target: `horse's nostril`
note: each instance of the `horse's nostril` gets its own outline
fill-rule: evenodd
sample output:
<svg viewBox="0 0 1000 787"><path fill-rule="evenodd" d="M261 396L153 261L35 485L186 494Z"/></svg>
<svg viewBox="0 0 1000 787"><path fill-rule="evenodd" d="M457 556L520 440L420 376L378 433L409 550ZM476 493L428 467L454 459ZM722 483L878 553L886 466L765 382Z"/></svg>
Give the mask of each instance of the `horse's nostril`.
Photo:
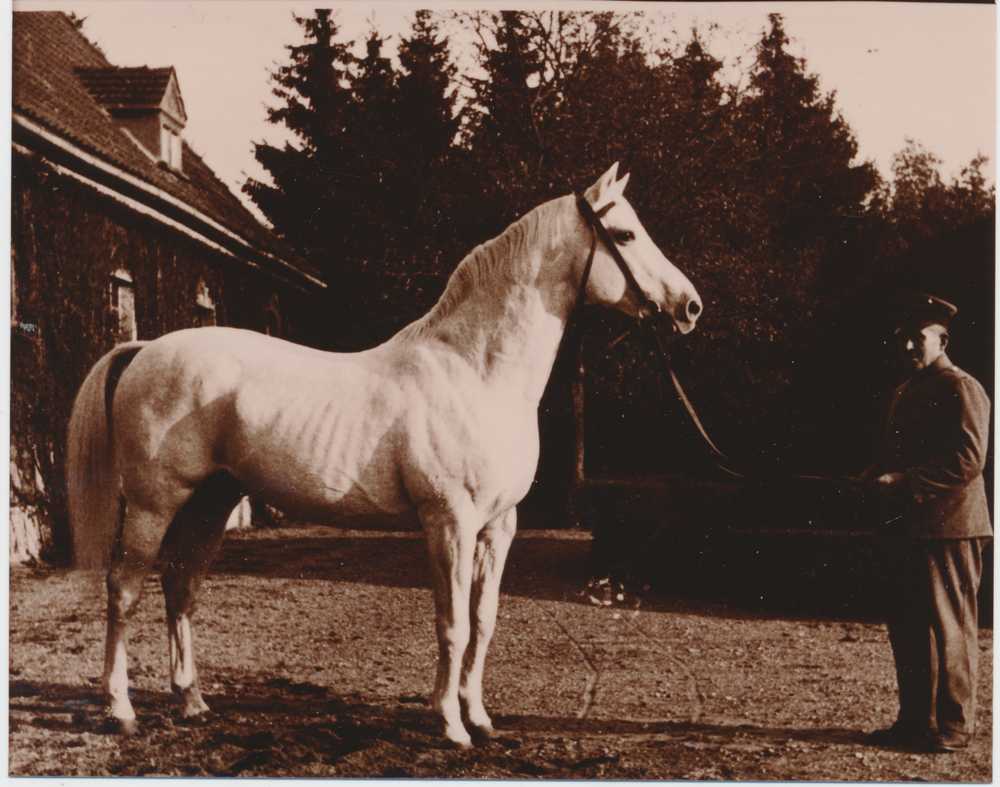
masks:
<svg viewBox="0 0 1000 787"><path fill-rule="evenodd" d="M697 317L700 313L702 308L700 303L693 300L689 302L687 310L689 317L693 318Z"/></svg>

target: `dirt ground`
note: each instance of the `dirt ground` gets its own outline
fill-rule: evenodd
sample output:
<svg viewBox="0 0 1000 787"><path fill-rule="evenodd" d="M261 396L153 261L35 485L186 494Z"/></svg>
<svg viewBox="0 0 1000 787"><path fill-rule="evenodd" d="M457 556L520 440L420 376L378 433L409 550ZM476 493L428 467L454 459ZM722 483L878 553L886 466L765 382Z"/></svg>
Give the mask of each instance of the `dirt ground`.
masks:
<svg viewBox="0 0 1000 787"><path fill-rule="evenodd" d="M885 627L873 622L775 614L713 602L670 599L593 577L589 534L575 531L528 531L518 534L504 575L498 626L486 667L485 701L504 737L464 752L445 748L434 729L428 705L436 655L430 582L420 533L381 533L304 528L233 533L205 583L195 631L202 685L214 715L205 725L185 726L169 689L164 613L158 583L151 578L133 626L130 673L142 732L132 739L103 734L103 708L95 702L103 654L103 597L70 571L10 568L10 659L9 774L13 776L138 776L369 777L990 782L992 778L992 630L981 630L980 721L973 745L963 754L934 754L865 745L866 733L892 722L896 709L895 682Z"/></svg>

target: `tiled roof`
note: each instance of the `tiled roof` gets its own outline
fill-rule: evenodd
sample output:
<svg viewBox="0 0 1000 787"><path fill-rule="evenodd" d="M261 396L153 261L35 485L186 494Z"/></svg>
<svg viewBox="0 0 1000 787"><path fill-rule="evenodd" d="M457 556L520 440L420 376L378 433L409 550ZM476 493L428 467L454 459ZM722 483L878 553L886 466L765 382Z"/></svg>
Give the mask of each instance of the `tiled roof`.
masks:
<svg viewBox="0 0 1000 787"><path fill-rule="evenodd" d="M291 263L299 270L316 275L250 213L191 148L183 146L183 177L157 165L98 103L76 69L86 69L88 74L118 71L62 12L15 12L13 16L13 110L84 151L186 204L264 252ZM125 69L134 73L144 71L151 75L172 74L173 68L160 69Z"/></svg>
<svg viewBox="0 0 1000 787"><path fill-rule="evenodd" d="M173 72L173 68L149 68L144 66L135 68L96 68L78 67L73 69L81 82L98 104L104 107L157 108L162 102Z"/></svg>

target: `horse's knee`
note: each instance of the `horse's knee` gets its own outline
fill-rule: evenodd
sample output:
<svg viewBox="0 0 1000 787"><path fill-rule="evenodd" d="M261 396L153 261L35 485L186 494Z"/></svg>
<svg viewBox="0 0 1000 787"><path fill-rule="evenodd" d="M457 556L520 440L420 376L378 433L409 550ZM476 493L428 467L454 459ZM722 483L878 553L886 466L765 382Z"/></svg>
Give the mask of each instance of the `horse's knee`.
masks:
<svg viewBox="0 0 1000 787"><path fill-rule="evenodd" d="M139 600L142 590L142 584L125 580L112 570L108 575L106 582L108 593L109 610L119 617L128 617Z"/></svg>
<svg viewBox="0 0 1000 787"><path fill-rule="evenodd" d="M464 654L471 639L473 630L470 619L463 616L441 626L439 630L439 645L443 657L450 659L455 658L459 660Z"/></svg>

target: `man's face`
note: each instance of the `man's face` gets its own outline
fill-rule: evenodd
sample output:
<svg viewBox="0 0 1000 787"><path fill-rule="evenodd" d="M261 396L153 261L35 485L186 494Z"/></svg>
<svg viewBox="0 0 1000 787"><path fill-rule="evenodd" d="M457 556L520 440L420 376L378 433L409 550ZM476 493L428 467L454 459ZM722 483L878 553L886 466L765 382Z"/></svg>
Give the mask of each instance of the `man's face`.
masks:
<svg viewBox="0 0 1000 787"><path fill-rule="evenodd" d="M900 328L896 334L898 347L903 364L912 371L918 371L929 367L944 354L947 343L947 334L943 326L932 324L930 325L911 325Z"/></svg>

